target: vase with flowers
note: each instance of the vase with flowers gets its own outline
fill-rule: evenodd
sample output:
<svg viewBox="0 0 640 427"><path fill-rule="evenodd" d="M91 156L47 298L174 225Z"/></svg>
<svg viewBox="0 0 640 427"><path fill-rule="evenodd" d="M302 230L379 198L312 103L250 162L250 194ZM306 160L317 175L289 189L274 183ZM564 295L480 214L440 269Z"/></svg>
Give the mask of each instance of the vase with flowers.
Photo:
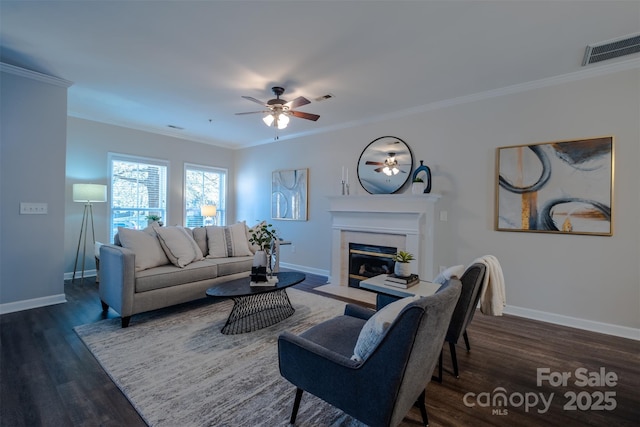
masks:
<svg viewBox="0 0 640 427"><path fill-rule="evenodd" d="M276 231L273 227L273 225L264 223L251 231L251 236L249 240L250 243L259 247L254 256L254 260L253 265L256 267L266 267L270 276L272 273L272 258L275 254L275 245L277 237Z"/></svg>

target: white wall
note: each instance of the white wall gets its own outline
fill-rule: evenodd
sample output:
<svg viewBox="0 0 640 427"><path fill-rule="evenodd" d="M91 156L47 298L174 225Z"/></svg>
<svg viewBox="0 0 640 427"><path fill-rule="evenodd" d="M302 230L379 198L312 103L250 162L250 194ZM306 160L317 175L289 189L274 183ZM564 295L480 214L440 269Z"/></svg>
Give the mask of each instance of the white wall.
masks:
<svg viewBox="0 0 640 427"><path fill-rule="evenodd" d="M2 64L0 100L1 112L0 162L0 313L65 301L62 278L63 268L63 255L60 249L63 237L64 215L64 183L67 93L68 82ZM19 215L20 202L46 203L48 208L47 215Z"/></svg>
<svg viewBox="0 0 640 427"><path fill-rule="evenodd" d="M235 218L233 198L234 191L233 182L233 151L226 149L166 136L119 127L76 118L68 117L66 185L66 209L64 243L64 265L67 278L73 270L83 212L83 204L72 202L72 184L79 182L108 184L109 169L108 156L109 152L147 157L169 161L169 190L166 225L184 225L183 191L184 187L184 163L227 168L229 173L229 193L227 218ZM93 204L96 241L109 242L108 202ZM86 269L92 271L96 268L92 251L86 263ZM93 250L89 244L87 251ZM80 260L78 268L81 269Z"/></svg>
<svg viewBox="0 0 640 427"><path fill-rule="evenodd" d="M341 167L345 165L354 173L360 152L371 140L384 135L398 136L410 145L416 161L423 159L433 172L433 192L444 195L436 210L448 210L448 222L437 222L452 245L442 254L438 253L437 265L467 264L477 257L486 254L498 256L505 274L508 306L511 312L558 322L637 337L640 324L640 199L640 70L634 69L475 101L339 131L240 150L236 155L237 185L242 191L237 200L238 218L250 220L268 218L271 170L309 167L309 222L273 221L282 236L295 242L295 253L286 246L282 252L282 262L321 271L330 270L330 220L326 196L339 194ZM583 138L606 135L615 136L614 237L494 232L495 150L501 146ZM353 192L363 194L364 190L352 179Z"/></svg>

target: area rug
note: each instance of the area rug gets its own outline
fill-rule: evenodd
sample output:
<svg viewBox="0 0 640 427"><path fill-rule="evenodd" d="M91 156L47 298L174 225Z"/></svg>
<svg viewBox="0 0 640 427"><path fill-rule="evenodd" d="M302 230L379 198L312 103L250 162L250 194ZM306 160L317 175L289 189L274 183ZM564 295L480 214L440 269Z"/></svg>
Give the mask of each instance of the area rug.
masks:
<svg viewBox="0 0 640 427"><path fill-rule="evenodd" d="M214 303L155 311L133 317L130 327L122 329L119 317L74 328L77 333L104 369L148 424L154 426L287 426L296 388L280 376L278 368L277 339L280 332L287 330L297 334L322 321L343 313L345 303L294 289L288 289L288 293L296 311L292 316L277 324L255 332L229 336L219 333L233 305L230 300ZM295 425L302 426L362 426L362 424L310 394L305 392Z"/></svg>

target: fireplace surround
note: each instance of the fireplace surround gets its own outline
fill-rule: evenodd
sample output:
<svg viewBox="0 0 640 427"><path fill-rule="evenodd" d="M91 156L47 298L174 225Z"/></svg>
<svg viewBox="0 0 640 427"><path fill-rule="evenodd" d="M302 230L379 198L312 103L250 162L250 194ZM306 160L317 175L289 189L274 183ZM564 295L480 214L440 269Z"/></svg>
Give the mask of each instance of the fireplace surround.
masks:
<svg viewBox="0 0 640 427"><path fill-rule="evenodd" d="M349 263L349 243L392 247L412 253L416 259L411 264L412 272L427 280L431 280L435 275L434 259L435 205L440 196L436 194L404 195L405 194L382 195L334 196L329 198L332 221L331 272L329 284L348 287Z"/></svg>

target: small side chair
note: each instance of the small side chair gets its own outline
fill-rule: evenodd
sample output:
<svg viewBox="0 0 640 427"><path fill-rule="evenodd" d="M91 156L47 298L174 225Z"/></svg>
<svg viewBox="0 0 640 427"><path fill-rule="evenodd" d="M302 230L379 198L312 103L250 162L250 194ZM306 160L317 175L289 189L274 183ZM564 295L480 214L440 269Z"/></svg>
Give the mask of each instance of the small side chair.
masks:
<svg viewBox="0 0 640 427"><path fill-rule="evenodd" d="M479 263L475 263L467 268L460 279L462 286L460 297L454 310L445 340L449 345L455 378L459 378L459 371L456 352L456 345L461 336L463 337L468 353L470 350L470 343L466 329L472 320L481 295L484 279L487 272L486 265ZM439 359L438 377L434 378L439 382L442 382L443 362L442 350Z"/></svg>

